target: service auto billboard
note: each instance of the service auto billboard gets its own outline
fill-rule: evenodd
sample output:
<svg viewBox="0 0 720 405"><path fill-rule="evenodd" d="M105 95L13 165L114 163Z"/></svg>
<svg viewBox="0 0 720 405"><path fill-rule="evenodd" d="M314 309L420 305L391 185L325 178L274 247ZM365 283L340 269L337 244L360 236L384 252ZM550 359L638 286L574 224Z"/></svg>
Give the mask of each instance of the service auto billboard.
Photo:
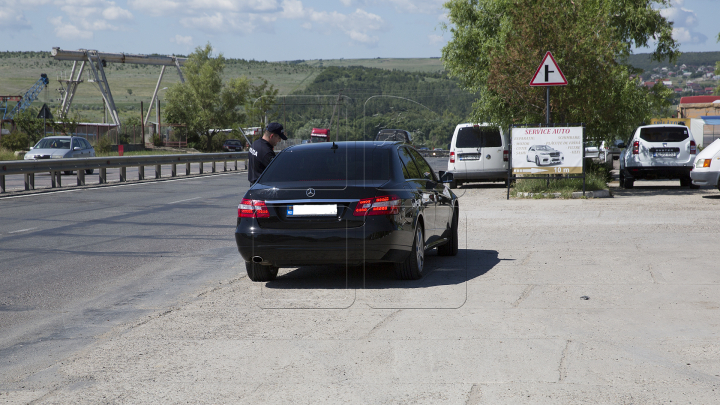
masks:
<svg viewBox="0 0 720 405"><path fill-rule="evenodd" d="M583 160L583 127L551 127L529 128L512 128L512 166L513 174L581 174Z"/></svg>

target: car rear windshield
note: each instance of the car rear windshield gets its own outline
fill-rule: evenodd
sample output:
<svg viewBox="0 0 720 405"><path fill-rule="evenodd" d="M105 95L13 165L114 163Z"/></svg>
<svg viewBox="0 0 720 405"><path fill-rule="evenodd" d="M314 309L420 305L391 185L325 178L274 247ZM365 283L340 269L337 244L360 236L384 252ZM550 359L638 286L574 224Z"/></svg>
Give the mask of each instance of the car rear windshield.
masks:
<svg viewBox="0 0 720 405"><path fill-rule="evenodd" d="M463 127L459 129L456 141L456 148L470 148L493 147L502 147L502 142L501 135L499 129L492 129L485 127Z"/></svg>
<svg viewBox="0 0 720 405"><path fill-rule="evenodd" d="M228 145L241 145L241 142L239 141L226 141L225 144Z"/></svg>
<svg viewBox="0 0 720 405"><path fill-rule="evenodd" d="M272 163L262 175L261 183L268 185L276 183L299 182L337 181L374 180L390 180L390 150L377 148L351 148L340 146L334 151L328 144L328 148L314 149L292 148L277 155Z"/></svg>
<svg viewBox="0 0 720 405"><path fill-rule="evenodd" d="M376 136L376 141L392 141L409 142L407 135L402 131L382 131Z"/></svg>
<svg viewBox="0 0 720 405"><path fill-rule="evenodd" d="M680 128L656 127L654 128L641 128L640 138L648 142L681 142L689 138L688 128Z"/></svg>
<svg viewBox="0 0 720 405"><path fill-rule="evenodd" d="M70 149L70 139L46 138L39 141L35 147L37 149Z"/></svg>

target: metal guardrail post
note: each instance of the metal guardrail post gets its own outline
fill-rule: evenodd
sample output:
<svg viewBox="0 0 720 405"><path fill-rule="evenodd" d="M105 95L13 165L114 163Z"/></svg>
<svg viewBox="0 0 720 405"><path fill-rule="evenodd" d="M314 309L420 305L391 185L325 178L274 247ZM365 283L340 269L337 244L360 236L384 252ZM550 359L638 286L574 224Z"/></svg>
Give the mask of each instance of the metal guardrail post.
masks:
<svg viewBox="0 0 720 405"><path fill-rule="evenodd" d="M60 171L56 171L52 173L54 174L53 175L56 179L57 187L60 188L62 187L62 172Z"/></svg>
<svg viewBox="0 0 720 405"><path fill-rule="evenodd" d="M99 171L99 184L107 184L107 175L106 168L100 168Z"/></svg>
<svg viewBox="0 0 720 405"><path fill-rule="evenodd" d="M34 173L26 173L24 176L24 186L26 191L30 190L34 190Z"/></svg>
<svg viewBox="0 0 720 405"><path fill-rule="evenodd" d="M82 169L78 169L77 172L77 185L80 186L85 186L85 171Z"/></svg>
<svg viewBox="0 0 720 405"><path fill-rule="evenodd" d="M141 166L138 167L138 180L144 180L144 169L145 167L141 165Z"/></svg>
<svg viewBox="0 0 720 405"><path fill-rule="evenodd" d="M121 167L120 170L120 177L119 181L122 182L126 182L127 180L126 171L126 167Z"/></svg>
<svg viewBox="0 0 720 405"><path fill-rule="evenodd" d="M162 165L158 164L156 165L155 166L155 179L160 179L161 177L161 166Z"/></svg>
<svg viewBox="0 0 720 405"><path fill-rule="evenodd" d="M56 176L55 172L51 171L50 173L51 181L51 188L57 188L56 180Z"/></svg>
<svg viewBox="0 0 720 405"><path fill-rule="evenodd" d="M199 173L202 174L203 174L203 164L204 164L203 162L199 162Z"/></svg>
<svg viewBox="0 0 720 405"><path fill-rule="evenodd" d="M224 161L223 164L223 172L227 172L227 161Z"/></svg>
<svg viewBox="0 0 720 405"><path fill-rule="evenodd" d="M190 163L186 163L186 176L191 174L191 165Z"/></svg>
<svg viewBox="0 0 720 405"><path fill-rule="evenodd" d="M216 163L214 160L211 165L211 171L212 173L216 173Z"/></svg>
<svg viewBox="0 0 720 405"><path fill-rule="evenodd" d="M238 162L239 161L235 160L235 169L233 170L237 171L238 169Z"/></svg>
<svg viewBox="0 0 720 405"><path fill-rule="evenodd" d="M177 177L177 164L173 163L171 167L171 177Z"/></svg>
<svg viewBox="0 0 720 405"><path fill-rule="evenodd" d="M0 175L0 193L4 193L6 192L5 187L5 177L4 175Z"/></svg>

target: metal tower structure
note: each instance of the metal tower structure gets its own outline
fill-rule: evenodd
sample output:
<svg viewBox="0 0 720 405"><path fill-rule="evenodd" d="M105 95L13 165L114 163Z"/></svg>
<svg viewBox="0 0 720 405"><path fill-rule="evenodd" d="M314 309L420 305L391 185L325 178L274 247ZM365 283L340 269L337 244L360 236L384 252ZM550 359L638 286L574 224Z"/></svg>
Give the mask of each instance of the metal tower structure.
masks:
<svg viewBox="0 0 720 405"><path fill-rule="evenodd" d="M117 53L102 53L96 50L87 50L83 49L75 51L62 50L58 47L53 47L51 54L55 60L66 60L74 62L69 78L59 80L66 83L66 87L62 89L64 93L61 106L58 113L60 118L66 117L69 110L78 85L83 82L81 76L87 63L90 67L93 78L92 82L97 83L106 106L115 124L120 127L118 114L104 70L108 63L126 63L163 66L143 125L146 125L151 111L155 102L164 73L167 66L176 66L182 84L185 81L180 68L188 59L172 56L144 55ZM78 62L81 62L78 70Z"/></svg>

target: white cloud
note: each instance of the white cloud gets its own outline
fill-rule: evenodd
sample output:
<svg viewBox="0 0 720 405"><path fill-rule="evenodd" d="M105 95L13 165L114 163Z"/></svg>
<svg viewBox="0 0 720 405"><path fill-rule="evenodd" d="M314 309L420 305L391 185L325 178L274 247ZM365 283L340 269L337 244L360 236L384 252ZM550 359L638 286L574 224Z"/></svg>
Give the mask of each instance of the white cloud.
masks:
<svg viewBox="0 0 720 405"><path fill-rule="evenodd" d="M353 6L357 7L374 6L389 6L393 8L398 12L402 13L419 14L435 14L443 10L443 4L448 0L340 0L342 4L348 7Z"/></svg>
<svg viewBox="0 0 720 405"><path fill-rule="evenodd" d="M132 20L133 16L131 12L116 6L111 6L102 11L102 15L105 19L110 20Z"/></svg>
<svg viewBox="0 0 720 405"><path fill-rule="evenodd" d="M70 40L75 40L79 39L84 40L93 39L93 31L81 30L75 25L63 22L63 16L53 18L49 19L49 21L54 27L55 34L58 38Z"/></svg>
<svg viewBox="0 0 720 405"><path fill-rule="evenodd" d="M702 44L707 41L707 36L697 31L698 23L698 18L696 13L692 10L687 9L683 7L684 0L673 0L670 8L659 10L662 16L673 22L673 38L680 43Z"/></svg>
<svg viewBox="0 0 720 405"><path fill-rule="evenodd" d="M201 12L205 13L222 12L245 13L267 13L280 11L280 7L277 0L150 0L128 0L128 4L130 8L145 12L155 16L165 16L172 15L176 16L189 15L194 15Z"/></svg>
<svg viewBox="0 0 720 405"><path fill-rule="evenodd" d="M436 46L440 44L443 44L445 41L444 37L440 35L434 35L432 34L427 36L429 41L429 45Z"/></svg>
<svg viewBox="0 0 720 405"><path fill-rule="evenodd" d="M191 47L192 45L192 36L182 36L176 33L175 37L170 39L170 42L176 43L180 45L185 45L183 46Z"/></svg>
<svg viewBox="0 0 720 405"><path fill-rule="evenodd" d="M0 9L0 30L7 31L17 31L23 29L30 29L31 27L24 14L22 10L15 10L8 8Z"/></svg>
<svg viewBox="0 0 720 405"><path fill-rule="evenodd" d="M305 8L299 0L283 0L283 7L282 18L303 20L302 27L306 29L328 35L335 35L339 32L346 36L354 43L375 47L379 42L379 37L375 33L386 30L387 26L384 20L378 15L357 8L353 13L345 14L337 12L317 11L311 8Z"/></svg>

